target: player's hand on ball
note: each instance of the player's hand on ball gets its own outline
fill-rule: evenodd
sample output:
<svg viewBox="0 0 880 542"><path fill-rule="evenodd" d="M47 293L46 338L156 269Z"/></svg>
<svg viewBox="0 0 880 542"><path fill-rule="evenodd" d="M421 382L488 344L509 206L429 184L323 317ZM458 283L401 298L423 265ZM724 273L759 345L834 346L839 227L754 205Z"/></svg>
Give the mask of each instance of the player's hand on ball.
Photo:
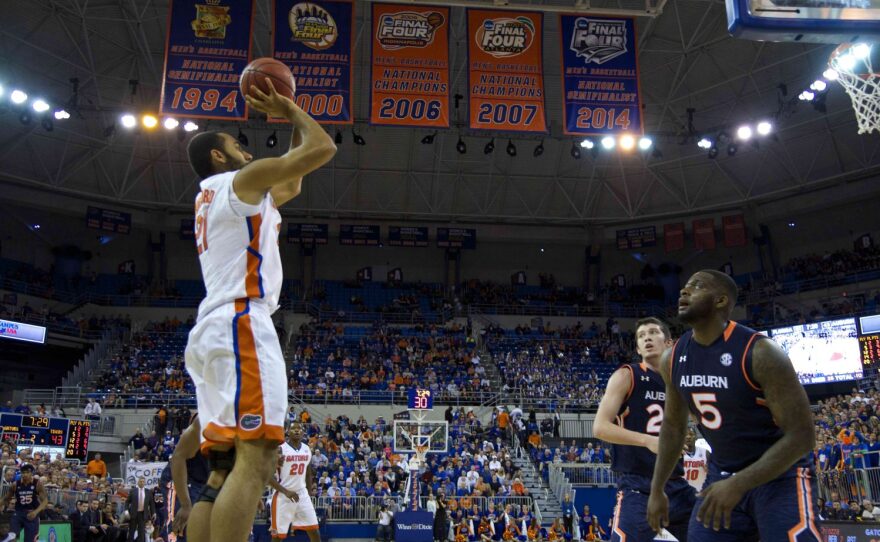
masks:
<svg viewBox="0 0 880 542"><path fill-rule="evenodd" d="M739 485L733 477L710 484L711 485L698 494L703 500L697 514L697 520L707 528L711 528L718 532L722 526L729 530L731 522L732 511L741 500L745 491Z"/></svg>
<svg viewBox="0 0 880 542"><path fill-rule="evenodd" d="M655 532L660 533L669 523L669 515L668 511L669 505L668 498L664 492L660 492L652 491L649 497L647 505L647 517L649 525Z"/></svg>
<svg viewBox="0 0 880 542"><path fill-rule="evenodd" d="M270 78L265 78L266 84L269 88L270 92L268 94L263 92L257 87L252 85L245 99L250 106L272 117L286 117L291 109L297 107L291 99L278 93L275 89Z"/></svg>

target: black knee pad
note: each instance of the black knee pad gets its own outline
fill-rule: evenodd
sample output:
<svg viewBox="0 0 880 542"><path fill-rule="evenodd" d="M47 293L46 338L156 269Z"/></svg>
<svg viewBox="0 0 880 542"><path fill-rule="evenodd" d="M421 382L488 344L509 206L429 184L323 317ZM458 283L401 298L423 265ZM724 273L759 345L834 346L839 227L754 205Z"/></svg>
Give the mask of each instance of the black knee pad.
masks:
<svg viewBox="0 0 880 542"><path fill-rule="evenodd" d="M235 449L232 448L226 451L221 451L209 450L208 455L208 463L211 471L230 471L233 469L235 461Z"/></svg>
<svg viewBox="0 0 880 542"><path fill-rule="evenodd" d="M207 485L204 485L200 494L196 502L203 502L214 503L220 492L220 488L213 488Z"/></svg>

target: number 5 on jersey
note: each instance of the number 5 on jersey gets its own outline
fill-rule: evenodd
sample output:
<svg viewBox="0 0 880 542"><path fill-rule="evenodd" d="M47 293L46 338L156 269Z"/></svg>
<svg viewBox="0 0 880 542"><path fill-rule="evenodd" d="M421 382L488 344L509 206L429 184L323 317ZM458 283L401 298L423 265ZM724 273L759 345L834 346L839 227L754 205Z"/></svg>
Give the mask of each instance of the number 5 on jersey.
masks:
<svg viewBox="0 0 880 542"><path fill-rule="evenodd" d="M692 393L692 399L697 409L701 415L700 423L706 428L712 430L716 430L720 428L722 423L722 417L721 413L713 403L717 402L716 393Z"/></svg>

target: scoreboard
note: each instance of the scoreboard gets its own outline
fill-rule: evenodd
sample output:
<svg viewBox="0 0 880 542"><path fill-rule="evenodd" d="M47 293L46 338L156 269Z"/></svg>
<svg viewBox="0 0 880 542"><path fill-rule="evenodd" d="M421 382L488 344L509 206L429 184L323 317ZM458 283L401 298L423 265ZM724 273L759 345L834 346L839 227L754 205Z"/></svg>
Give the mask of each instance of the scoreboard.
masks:
<svg viewBox="0 0 880 542"><path fill-rule="evenodd" d="M51 448L53 452L62 453L66 459L77 459L83 462L87 456L90 428L90 422L85 420L76 420L61 418L3 413L0 417L0 440L16 444L16 448L29 447Z"/></svg>
<svg viewBox="0 0 880 542"><path fill-rule="evenodd" d="M859 329L859 335L858 337L862 360L864 366L873 365L880 363L880 315L858 317Z"/></svg>

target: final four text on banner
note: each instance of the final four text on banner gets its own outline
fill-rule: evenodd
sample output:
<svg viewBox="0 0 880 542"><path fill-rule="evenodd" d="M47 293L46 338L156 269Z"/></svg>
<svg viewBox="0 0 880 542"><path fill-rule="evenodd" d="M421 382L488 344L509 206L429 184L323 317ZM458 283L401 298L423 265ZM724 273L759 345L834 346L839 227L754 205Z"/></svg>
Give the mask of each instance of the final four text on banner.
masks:
<svg viewBox="0 0 880 542"><path fill-rule="evenodd" d="M637 60L635 23L631 18L604 18L576 15L560 15L562 45L563 130L566 135L642 134L644 130L640 106L639 74Z"/></svg>
<svg viewBox="0 0 880 542"><path fill-rule="evenodd" d="M169 12L163 83L160 101L160 113L174 116L242 120L247 117L244 97L239 92L239 76L250 60L252 27L254 6L253 0L172 0Z"/></svg>
<svg viewBox="0 0 880 542"><path fill-rule="evenodd" d="M469 107L469 128L505 131L547 132L546 124L542 60L542 33L543 17L542 13L471 9L467 9Z"/></svg>
<svg viewBox="0 0 880 542"><path fill-rule="evenodd" d="M382 125L449 128L449 8L436 6L387 4L374 3L372 9L372 62L370 123Z"/></svg>
<svg viewBox="0 0 880 542"><path fill-rule="evenodd" d="M296 0L274 0L274 31L273 56L290 67L296 81L296 103L319 122L325 124L349 124L353 123L352 110L353 3L347 0L327 0L311 2L300 2Z"/></svg>

